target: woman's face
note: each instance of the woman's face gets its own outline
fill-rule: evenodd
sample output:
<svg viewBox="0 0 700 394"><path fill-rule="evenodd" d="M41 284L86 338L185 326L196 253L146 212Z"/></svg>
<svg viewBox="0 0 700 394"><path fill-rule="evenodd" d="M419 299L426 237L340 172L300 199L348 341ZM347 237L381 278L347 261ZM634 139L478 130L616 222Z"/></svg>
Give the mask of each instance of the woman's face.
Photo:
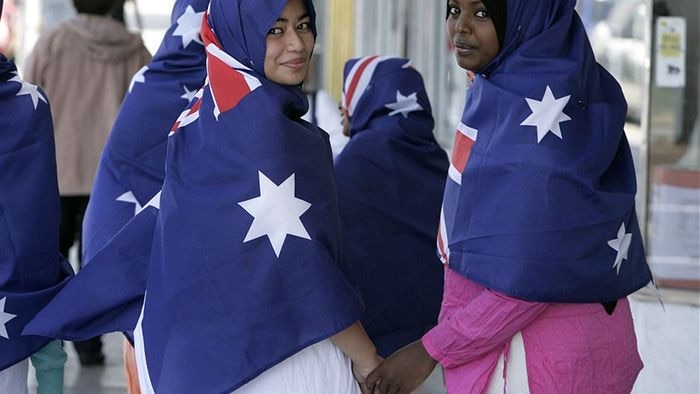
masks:
<svg viewBox="0 0 700 394"><path fill-rule="evenodd" d="M311 19L308 14L303 0L289 0L284 8L282 14L268 32L266 39L266 49L264 65L264 71L267 78L272 81L284 85L299 85L305 78L309 68L309 62L315 41L312 30Z"/></svg>
<svg viewBox="0 0 700 394"><path fill-rule="evenodd" d="M449 0L447 21L448 33L449 38L455 49L455 56L459 66L468 70L477 72L482 70L499 53L499 42L495 27L486 8L480 0Z"/></svg>

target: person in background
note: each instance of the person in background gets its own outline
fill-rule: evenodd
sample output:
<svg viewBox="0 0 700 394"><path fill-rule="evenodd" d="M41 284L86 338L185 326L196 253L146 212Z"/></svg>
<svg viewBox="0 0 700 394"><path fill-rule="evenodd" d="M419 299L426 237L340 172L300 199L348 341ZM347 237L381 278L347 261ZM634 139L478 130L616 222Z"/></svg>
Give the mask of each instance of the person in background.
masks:
<svg viewBox="0 0 700 394"><path fill-rule="evenodd" d="M458 129L443 202L443 212L438 239L439 253L446 264L443 302L438 325L417 341L391 355L366 381L378 393L409 393L429 375L438 361L442 365L448 393L630 393L642 366L627 296L652 282L635 209L636 178L631 153L624 131L627 104L617 81L597 63L573 0L447 0L447 29L459 67L476 72Z"/></svg>
<svg viewBox="0 0 700 394"><path fill-rule="evenodd" d="M52 103L54 117L59 189L61 200L60 250L67 257L71 246L80 241L83 215L85 211L101 151L124 96L134 85L143 81L143 76L137 73L151 58L139 35L130 33L121 24L108 17L117 0L73 0L78 15L41 36L26 62L26 79L43 87ZM100 338L74 343L82 365L99 365L104 363ZM78 252L78 262L83 252Z"/></svg>
<svg viewBox="0 0 700 394"><path fill-rule="evenodd" d="M60 255L58 249L59 203L51 113L45 93L39 88L21 79L13 63L0 52L0 170L0 260L0 394L25 394L27 390L28 358L35 368L39 394L62 393L65 355L61 342L40 336L21 336L24 326L65 285L72 273L69 263ZM4 1L0 0L0 11Z"/></svg>
<svg viewBox="0 0 700 394"><path fill-rule="evenodd" d="M334 163L343 241L342 270L351 283L355 285L365 305L361 321L382 357L387 357L400 348L418 339L436 324L442 296L443 272L436 251L436 240L442 197L449 164L446 153L436 142L433 132L434 122L429 101L421 75L407 59L375 56L349 60L345 66L342 111L344 119L344 133L351 139Z"/></svg>
<svg viewBox="0 0 700 394"><path fill-rule="evenodd" d="M126 1L127 0L117 0L113 9L110 15L113 19L117 21L123 25L126 25L125 17L124 12L124 8Z"/></svg>

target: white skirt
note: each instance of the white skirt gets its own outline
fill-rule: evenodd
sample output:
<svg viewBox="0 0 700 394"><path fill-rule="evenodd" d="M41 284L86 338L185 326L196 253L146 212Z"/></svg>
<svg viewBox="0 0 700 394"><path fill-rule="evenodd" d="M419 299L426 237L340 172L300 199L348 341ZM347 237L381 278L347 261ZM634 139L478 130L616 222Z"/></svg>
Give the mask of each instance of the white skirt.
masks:
<svg viewBox="0 0 700 394"><path fill-rule="evenodd" d="M233 392L232 394L330 394L361 394L360 387L353 377L351 361L329 338L302 350L280 363L267 370L251 381ZM144 350L142 326L143 308L134 332L136 362L142 394L154 394L148 371Z"/></svg>
<svg viewBox="0 0 700 394"><path fill-rule="evenodd" d="M249 383L234 391L233 394L265 394L269 393L290 394L360 394L361 390L353 377L350 360L329 338L304 349L287 359L264 372Z"/></svg>

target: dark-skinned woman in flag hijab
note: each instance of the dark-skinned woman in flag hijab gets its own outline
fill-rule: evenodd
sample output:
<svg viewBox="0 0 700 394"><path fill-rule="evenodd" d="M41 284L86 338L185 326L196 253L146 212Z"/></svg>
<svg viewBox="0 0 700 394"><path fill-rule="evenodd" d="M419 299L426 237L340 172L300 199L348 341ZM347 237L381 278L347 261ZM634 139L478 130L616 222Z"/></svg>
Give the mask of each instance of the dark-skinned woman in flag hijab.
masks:
<svg viewBox="0 0 700 394"><path fill-rule="evenodd" d="M345 66L342 111L345 118L345 134L350 135L350 141L334 162L343 240L343 271L357 289L365 305L361 322L383 358L416 340L436 324L442 296L443 270L435 250L441 202L449 163L445 152L437 143L433 134L434 120L422 77L408 59L377 56L349 60Z"/></svg>
<svg viewBox="0 0 700 394"><path fill-rule="evenodd" d="M448 393L512 392L517 393L629 393L642 367L627 296L652 282L635 210L636 181L631 152L625 134L626 103L619 84L596 61L573 0L447 0L447 27L458 65L476 73L457 133L449 177L446 184L438 243L441 256L447 265L442 309L438 325L416 342L389 357L367 380L380 393L408 393L428 375L438 361L443 367Z"/></svg>
<svg viewBox="0 0 700 394"><path fill-rule="evenodd" d="M58 252L58 230L60 213L51 112L45 93L36 86L21 80L15 65L0 53L0 191L0 299L0 392L4 394L27 393L28 358L32 358L41 390L61 390L63 383L63 366L66 356L59 341L53 341L47 337L21 335L23 328L46 303L61 289L72 274L71 266Z"/></svg>
<svg viewBox="0 0 700 394"><path fill-rule="evenodd" d="M202 97L191 105L190 120L175 130L169 139L165 174L143 309L134 335L140 384L144 393L360 393L360 384L380 360L358 320L361 306L338 268L340 232L330 146L326 133L301 119L308 105L300 85L306 75L315 39L316 16L311 0L212 0L202 27L202 37L207 53L207 80Z"/></svg>

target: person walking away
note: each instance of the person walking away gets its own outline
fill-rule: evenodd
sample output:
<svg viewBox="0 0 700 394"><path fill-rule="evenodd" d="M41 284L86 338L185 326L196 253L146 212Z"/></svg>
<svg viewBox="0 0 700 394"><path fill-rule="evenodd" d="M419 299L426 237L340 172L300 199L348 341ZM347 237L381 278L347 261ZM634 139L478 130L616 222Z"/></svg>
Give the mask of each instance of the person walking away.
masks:
<svg viewBox="0 0 700 394"><path fill-rule="evenodd" d="M435 251L442 196L449 163L445 152L436 142L433 132L434 122L429 101L422 77L408 59L378 56L369 56L348 61L345 66L342 112L345 119L344 130L350 141L334 162L343 242L342 271L358 291L365 305L361 321L382 357L387 357L404 346L418 339L436 324L442 297L443 271Z"/></svg>
<svg viewBox="0 0 700 394"><path fill-rule="evenodd" d="M22 336L23 328L64 286L72 274L71 266L58 252L59 203L51 113L45 93L39 88L21 79L13 63L0 52L0 170L0 270L0 394L25 394L27 390L28 359L35 367L39 394L55 394L62 393L65 356L61 342L40 336Z"/></svg>
<svg viewBox="0 0 700 394"><path fill-rule="evenodd" d="M137 72L150 60L150 55L139 35L128 32L125 27L108 17L115 4L115 0L73 0L78 15L42 35L26 61L26 79L43 87L51 103L54 115L59 189L61 201L60 251L67 257L71 247L76 243L80 244L82 221L101 151L120 105L126 92L143 79ZM104 363L100 338L74 343L82 365L99 365ZM79 245L78 262L83 261Z"/></svg>

